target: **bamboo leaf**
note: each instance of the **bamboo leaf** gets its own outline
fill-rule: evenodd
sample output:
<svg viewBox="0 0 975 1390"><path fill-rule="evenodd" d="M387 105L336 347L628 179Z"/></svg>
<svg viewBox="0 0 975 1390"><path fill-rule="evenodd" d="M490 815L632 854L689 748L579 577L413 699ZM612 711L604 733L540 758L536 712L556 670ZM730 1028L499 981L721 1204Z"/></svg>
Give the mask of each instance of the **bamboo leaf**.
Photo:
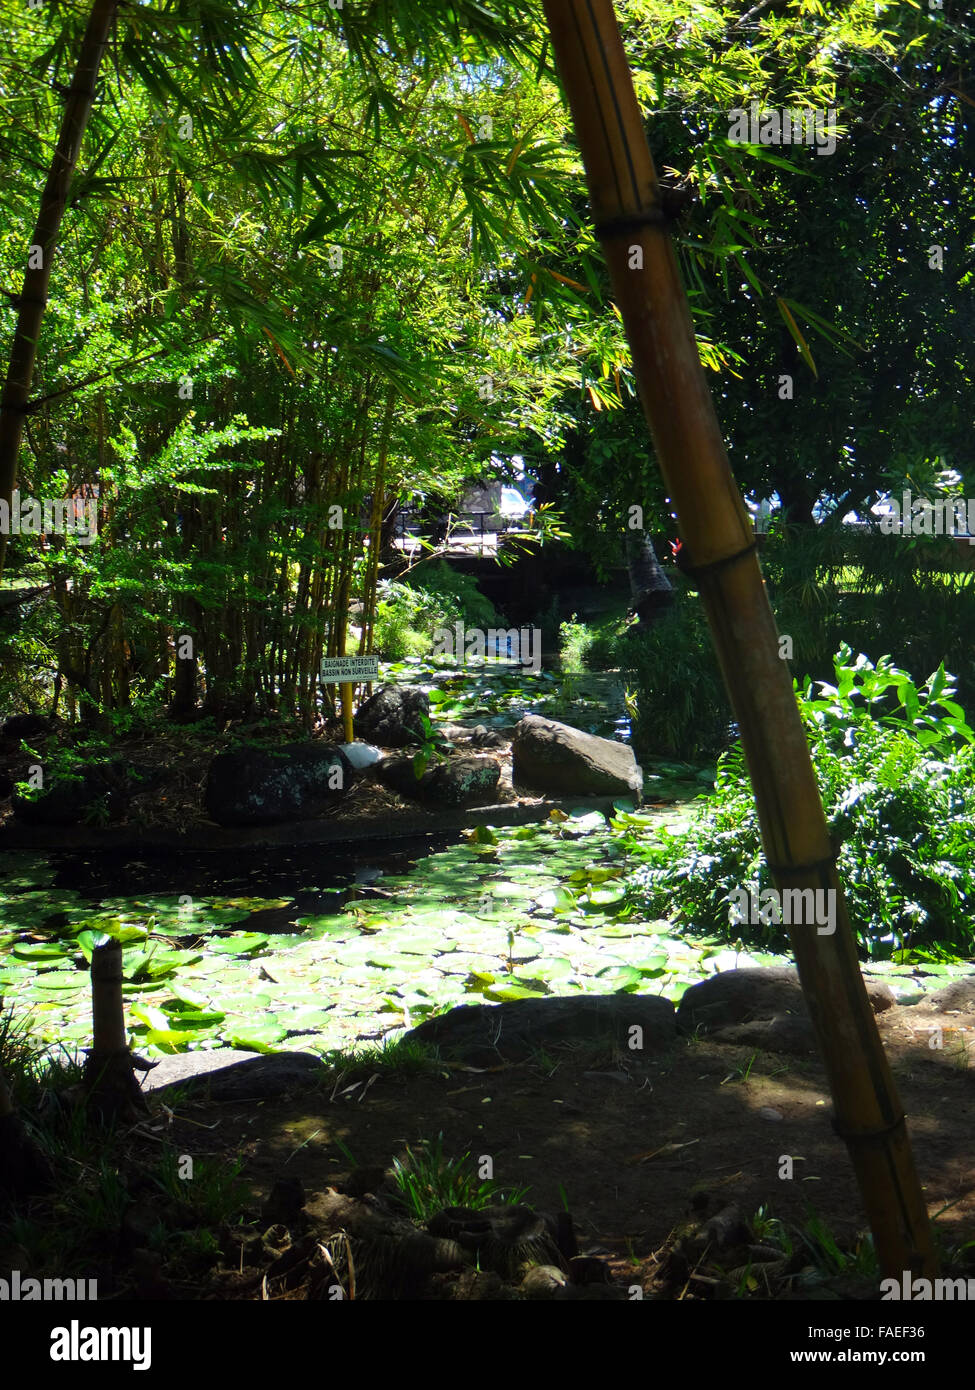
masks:
<svg viewBox="0 0 975 1390"><path fill-rule="evenodd" d="M818 380L818 373L807 344L785 300L777 295L776 302L780 312L793 338L799 347L801 355L814 375Z"/></svg>

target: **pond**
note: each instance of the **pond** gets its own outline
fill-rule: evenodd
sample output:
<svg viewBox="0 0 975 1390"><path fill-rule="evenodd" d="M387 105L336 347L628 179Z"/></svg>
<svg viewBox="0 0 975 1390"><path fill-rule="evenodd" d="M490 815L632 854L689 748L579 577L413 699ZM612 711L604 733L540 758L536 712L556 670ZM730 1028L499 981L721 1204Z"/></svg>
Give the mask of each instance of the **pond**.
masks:
<svg viewBox="0 0 975 1390"><path fill-rule="evenodd" d="M538 673L510 661L472 661L464 665L447 665L444 659L434 662L419 657L381 665L383 681L423 687L430 697L432 718L442 721L495 728L512 726L528 712L558 719L590 733L628 743L631 737L630 719L627 713L623 678L618 671L565 671L557 664L544 663Z"/></svg>
<svg viewBox="0 0 975 1390"><path fill-rule="evenodd" d="M123 942L124 998L134 1048L145 1056L225 1045L254 1050L302 1049L325 1055L375 1044L454 1004L588 992L651 991L676 999L688 985L717 968L774 961L772 956L731 952L715 939L682 940L668 923L628 918L623 878L630 867L623 829L653 834L655 823L675 824L687 810L632 815L620 802L613 828L600 813L583 811L532 826L475 830L459 843L407 847L361 858L313 848L234 863L214 854L128 861L0 854L0 991L40 1041L74 1050L91 1042L87 959L104 931Z"/></svg>

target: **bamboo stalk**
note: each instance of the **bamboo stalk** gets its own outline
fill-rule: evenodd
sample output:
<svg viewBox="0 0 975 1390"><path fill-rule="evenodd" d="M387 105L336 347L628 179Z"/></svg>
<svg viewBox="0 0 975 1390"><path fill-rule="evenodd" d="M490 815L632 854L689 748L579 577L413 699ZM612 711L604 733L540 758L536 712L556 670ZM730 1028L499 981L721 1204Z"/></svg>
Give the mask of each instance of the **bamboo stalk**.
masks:
<svg viewBox="0 0 975 1390"><path fill-rule="evenodd" d="M928 1219L900 1103L858 966L855 938L836 871L836 861L788 669L779 656L778 634L759 566L752 525L732 473L700 360L641 115L611 0L542 0L586 170L592 212L630 344L634 369L664 482L677 512L686 570L698 583L724 679L737 718L754 791L767 859L776 887L835 891L835 934L819 936L813 924L792 926L790 936L799 976L825 1064L834 1103L834 1126L848 1146L884 1276L932 1275L936 1265Z"/></svg>
<svg viewBox="0 0 975 1390"><path fill-rule="evenodd" d="M95 0L80 47L77 66L67 95L60 129L30 245L40 249L40 264L33 264L29 257L19 300L19 309L0 406L0 498L10 504L16 484L18 459L33 376L42 319L46 306L52 264L71 182L94 101L97 74L118 7L118 0ZM0 532L0 575L2 579L7 536Z"/></svg>

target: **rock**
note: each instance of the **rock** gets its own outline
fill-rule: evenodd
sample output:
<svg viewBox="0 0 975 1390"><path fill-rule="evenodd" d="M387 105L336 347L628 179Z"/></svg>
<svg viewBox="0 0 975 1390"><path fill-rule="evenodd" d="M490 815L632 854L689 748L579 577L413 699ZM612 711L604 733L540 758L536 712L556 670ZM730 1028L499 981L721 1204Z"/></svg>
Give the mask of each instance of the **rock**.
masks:
<svg viewBox="0 0 975 1390"><path fill-rule="evenodd" d="M784 1052L798 1055L811 1054L817 1052L817 1042L811 1020L804 1014L779 1014L770 1019L757 1019L741 1024L722 1027L708 1033L717 1042L731 1045L756 1047L764 1050Z"/></svg>
<svg viewBox="0 0 975 1390"><path fill-rule="evenodd" d="M686 1033L700 1027L722 1042L793 1052L815 1051L817 1044L796 969L792 967L754 967L720 972L685 990L677 1014L678 1028ZM889 987L880 982L866 981L867 995L876 1014L894 1005L895 999Z"/></svg>
<svg viewBox="0 0 975 1390"><path fill-rule="evenodd" d="M895 1006L897 1002L896 996L891 988L885 982L865 979L866 991L874 1013L879 1014Z"/></svg>
<svg viewBox="0 0 975 1390"><path fill-rule="evenodd" d="M345 755L354 771L361 771L380 762L382 755L380 750L374 746L366 743L357 742L357 743L337 745L338 749Z"/></svg>
<svg viewBox="0 0 975 1390"><path fill-rule="evenodd" d="M168 1087L191 1088L193 1092L204 1092L214 1101L238 1101L253 1098L262 1099L277 1096L290 1089L313 1085L329 1070L320 1058L307 1053L289 1052L257 1054L234 1049L218 1049L171 1055L161 1058L144 1082L144 1090L164 1092Z"/></svg>
<svg viewBox="0 0 975 1390"><path fill-rule="evenodd" d="M678 1027L687 1033L701 1027L709 1032L758 1019L768 1020L779 1015L806 1014L805 1003L796 970L790 967L736 969L720 972L688 988L682 997L677 1015Z"/></svg>
<svg viewBox="0 0 975 1390"><path fill-rule="evenodd" d="M422 742L420 715L429 717L430 706L427 693L411 687L383 686L367 699L355 715L354 730L358 736L382 747L402 747Z"/></svg>
<svg viewBox="0 0 975 1390"><path fill-rule="evenodd" d="M300 743L269 749L246 749L217 755L210 765L205 794L205 807L208 815L221 826L260 825L314 816L343 797L356 777L347 757L338 747L322 743Z"/></svg>
<svg viewBox="0 0 975 1390"><path fill-rule="evenodd" d="M105 815L98 817L108 822L118 820L125 814L132 796L149 785L138 770L123 761L116 760L109 763L93 765L84 769L77 779L50 782L47 774L43 772L43 789L37 798L13 795L13 808L16 818L26 825L78 825L100 803Z"/></svg>
<svg viewBox="0 0 975 1390"><path fill-rule="evenodd" d="M484 725L477 725L470 732L467 742L471 747L480 749L487 748L498 748L504 746L504 739L500 733L494 730L488 730Z"/></svg>
<svg viewBox="0 0 975 1390"><path fill-rule="evenodd" d="M445 806L476 805L490 804L495 800L497 787L500 779L501 767L497 760L486 757L459 757L436 765L428 770L430 799Z"/></svg>
<svg viewBox="0 0 975 1390"><path fill-rule="evenodd" d="M29 742L47 735L52 731L52 725L46 718L32 714L22 714L8 717L0 727L0 736L19 741L25 740Z"/></svg>
<svg viewBox="0 0 975 1390"><path fill-rule="evenodd" d="M528 1270L521 1283L521 1289L527 1299L536 1300L551 1299L558 1288L565 1286L568 1282L568 1277L561 1269L552 1265L537 1265Z"/></svg>
<svg viewBox="0 0 975 1390"><path fill-rule="evenodd" d="M502 1060L521 1061L539 1047L565 1041L599 1044L610 1041L624 1046L629 1043L633 1026L642 1028L642 1057L651 1049L662 1049L671 1043L677 1031L672 1002L655 995L613 995L517 1000L495 1005L461 1005L440 1016L426 1020L404 1036L462 1055L475 1065L490 1065Z"/></svg>
<svg viewBox="0 0 975 1390"><path fill-rule="evenodd" d="M940 1012L954 1011L971 1014L975 1014L975 973L954 980L937 991L923 997L915 1007Z"/></svg>
<svg viewBox="0 0 975 1390"><path fill-rule="evenodd" d="M381 784L403 796L442 806L482 805L494 802L502 768L494 758L457 757L430 765L418 780L414 768L413 759L409 757L386 758L379 766L377 776Z"/></svg>
<svg viewBox="0 0 975 1390"><path fill-rule="evenodd" d="M639 803L643 783L642 772L630 748L613 740L597 737L563 724L529 714L515 728L513 742L513 780L536 791L560 795L634 795Z"/></svg>

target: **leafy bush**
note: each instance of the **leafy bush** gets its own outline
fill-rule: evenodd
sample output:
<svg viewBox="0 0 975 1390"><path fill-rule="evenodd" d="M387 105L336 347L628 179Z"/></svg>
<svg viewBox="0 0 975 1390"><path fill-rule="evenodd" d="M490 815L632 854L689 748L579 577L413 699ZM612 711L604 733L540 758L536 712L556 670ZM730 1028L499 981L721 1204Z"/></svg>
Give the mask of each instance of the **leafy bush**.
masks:
<svg viewBox="0 0 975 1390"><path fill-rule="evenodd" d="M458 620L463 621L466 627L485 629L492 627L507 627L507 622L487 597L481 592L474 577L452 567L443 560L418 567L414 578L410 579L408 586L423 597L420 611L430 627L449 626Z"/></svg>
<svg viewBox="0 0 975 1390"><path fill-rule="evenodd" d="M835 659L836 685L807 681L798 700L834 842L839 845L839 873L861 946L868 956L886 958L927 948L928 958L970 953L975 936L970 914L975 897L975 739L942 665L919 691L910 676L884 656L875 666L844 645ZM627 886L630 903L651 916L675 916L698 929L736 936L766 948L781 949L789 944L783 925L739 923L729 930L729 893L741 889L759 893L773 885L764 862L757 815L740 745L720 758L714 796L700 822L679 836L662 832L656 844L635 847L648 858Z"/></svg>
<svg viewBox="0 0 975 1390"><path fill-rule="evenodd" d="M798 669L817 679L830 680L834 654L843 642L856 651L885 650L895 663L920 680L943 660L953 669L964 703L971 707L975 682L975 591L970 574L958 569L958 553L952 541L943 537L892 538L871 530L862 531L840 524L838 519L816 526L773 526L761 550L761 562L780 631L792 636ZM906 608L913 614L910 624L902 620Z"/></svg>
<svg viewBox="0 0 975 1390"><path fill-rule="evenodd" d="M645 633L630 627L617 642L617 661L627 685L636 692L636 718L633 725L633 740L637 751L690 761L711 755L728 745L732 717L703 610L696 596L685 593Z"/></svg>
<svg viewBox="0 0 975 1390"><path fill-rule="evenodd" d="M433 640L414 627L420 608L419 595L404 585L389 582L382 585L383 596L378 600L374 628L374 647L388 661L401 660L410 656L422 656L431 650Z"/></svg>
<svg viewBox="0 0 975 1390"><path fill-rule="evenodd" d="M381 581L374 633L374 645L386 660L401 660L406 657L428 655L433 647L433 635L436 628L451 628L459 620L468 628L506 627L507 623L478 588L474 577L455 571L443 561L422 567L418 578L407 583Z"/></svg>
<svg viewBox="0 0 975 1390"><path fill-rule="evenodd" d="M562 623L559 628L560 649L560 660L564 672L580 672L588 667L588 656L595 638L594 634L587 624L576 621L574 615L571 620Z"/></svg>

